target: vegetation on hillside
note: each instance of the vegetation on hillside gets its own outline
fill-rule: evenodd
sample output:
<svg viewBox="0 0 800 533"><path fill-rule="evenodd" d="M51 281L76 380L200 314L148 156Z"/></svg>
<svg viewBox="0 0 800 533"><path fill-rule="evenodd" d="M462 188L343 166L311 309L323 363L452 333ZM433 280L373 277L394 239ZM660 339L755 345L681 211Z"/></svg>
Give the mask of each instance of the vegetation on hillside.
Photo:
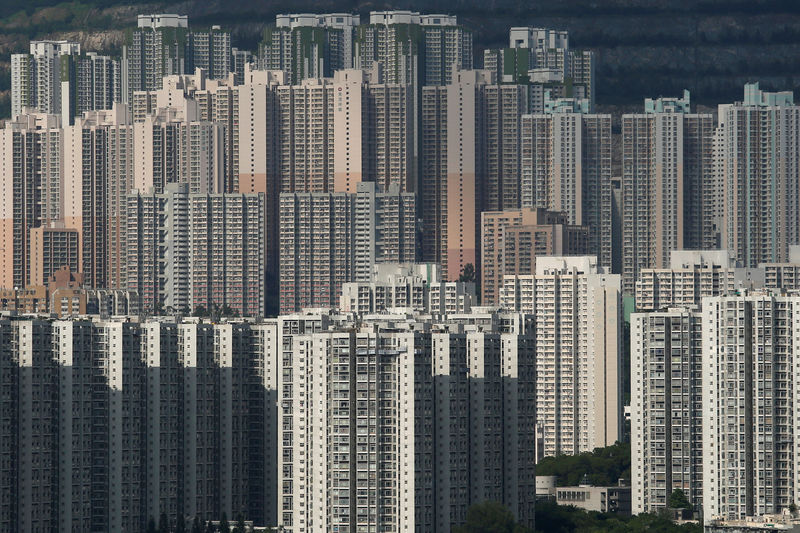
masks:
<svg viewBox="0 0 800 533"><path fill-rule="evenodd" d="M554 503L537 502L535 516L536 532L549 533L702 533L702 526L695 524L676 525L666 517L649 514L643 514L631 517L610 513L589 512L569 506L561 506ZM466 523L453 528L453 533L533 533L530 529L518 523L511 512L501 504L496 502L486 502L474 505L468 511Z"/></svg>
<svg viewBox="0 0 800 533"><path fill-rule="evenodd" d="M410 0L400 3L345 2L341 0L297 0L289 8L285 2L270 0L254 3L247 0L211 0L182 2L114 0L6 0L0 3L0 107L8 91L8 54L26 49L28 38L65 37L81 40L88 50L118 53L123 28L133 26L137 11L187 13L193 26L219 23L233 32L233 46L254 50L265 26L272 22L277 12L359 12L364 18L369 10L397 8L456 14L464 25L474 29L474 47L478 66L485 48L506 46L509 26L529 25L570 30L571 46L597 51L596 96L604 111L616 111L608 106L641 106L642 98L679 94L685 88L691 89L693 102L709 105L741 99L743 83L758 80L766 90L800 88L800 3L793 0L667 0L661 3L650 0L565 0L558 2L503 0L424 1ZM92 38L91 32L103 32L102 38Z"/></svg>
<svg viewBox="0 0 800 533"><path fill-rule="evenodd" d="M556 485L561 486L576 486L584 481L584 477L592 486L610 486L617 485L619 479L624 478L630 481L631 454L629 443L619 443L603 448L597 448L592 452L571 456L545 457L536 464L536 476L557 476Z"/></svg>
<svg viewBox="0 0 800 533"><path fill-rule="evenodd" d="M667 518L663 516L651 514L642 514L630 517L613 513L607 513L589 512L569 506L562 506L552 503L546 503L536 502L536 531L544 533L572 533L576 532L587 533L702 533L703 527L697 524L691 524L677 525Z"/></svg>

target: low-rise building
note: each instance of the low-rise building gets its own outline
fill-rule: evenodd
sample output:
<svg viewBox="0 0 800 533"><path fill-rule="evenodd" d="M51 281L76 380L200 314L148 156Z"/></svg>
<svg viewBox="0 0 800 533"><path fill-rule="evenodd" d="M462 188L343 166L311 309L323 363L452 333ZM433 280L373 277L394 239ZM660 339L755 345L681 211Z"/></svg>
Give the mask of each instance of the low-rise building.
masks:
<svg viewBox="0 0 800 533"><path fill-rule="evenodd" d="M631 487L621 484L617 486L603 487L595 487L587 485L582 485L575 487L556 487L556 503L560 505L567 505L590 511L594 511L608 513L612 512L627 515L631 515Z"/></svg>

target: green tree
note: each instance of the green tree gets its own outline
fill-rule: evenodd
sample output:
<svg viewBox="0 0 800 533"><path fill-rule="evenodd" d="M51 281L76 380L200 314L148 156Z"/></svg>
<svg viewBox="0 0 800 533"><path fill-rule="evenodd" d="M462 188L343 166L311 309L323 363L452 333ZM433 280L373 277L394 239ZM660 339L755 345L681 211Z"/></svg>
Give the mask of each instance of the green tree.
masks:
<svg viewBox="0 0 800 533"><path fill-rule="evenodd" d="M532 533L529 529L517 523L516 519L511 511L500 503L491 501L472 505L467 512L466 522L461 526L452 528L454 533Z"/></svg>
<svg viewBox="0 0 800 533"><path fill-rule="evenodd" d="M244 518L242 514L240 513L237 520L237 524L234 529L234 533L246 533L246 527Z"/></svg>
<svg viewBox="0 0 800 533"><path fill-rule="evenodd" d="M194 315L197 317L206 317L209 315L208 311L205 306L199 305L195 308Z"/></svg>
<svg viewBox="0 0 800 533"><path fill-rule="evenodd" d="M219 530L223 533L230 533L230 529L226 513L224 512L223 511L222 516L220 522Z"/></svg>
<svg viewBox="0 0 800 533"><path fill-rule="evenodd" d="M195 516L193 521L191 533L202 533L202 531L199 517Z"/></svg>
<svg viewBox="0 0 800 533"><path fill-rule="evenodd" d="M671 494L669 500L669 507L675 509L691 509L692 507L685 494L681 489L675 489Z"/></svg>
<svg viewBox="0 0 800 533"><path fill-rule="evenodd" d="M476 282L476 274L474 265L472 263L468 263L463 266L458 282Z"/></svg>
<svg viewBox="0 0 800 533"><path fill-rule="evenodd" d="M630 479L630 471L631 459L629 443L618 443L604 448L596 448L594 451L571 456L545 457L537 465L537 475L546 476L557 476L557 486L572 486L580 484L586 479L591 485L598 486L616 485L620 478Z"/></svg>
<svg viewBox="0 0 800 533"><path fill-rule="evenodd" d="M690 524L676 525L666 516L651 514L640 514L633 517L611 513L588 512L571 506L563 506L548 502L536 502L536 532L549 533L570 533L579 532L602 533L702 533L703 529L700 524Z"/></svg>

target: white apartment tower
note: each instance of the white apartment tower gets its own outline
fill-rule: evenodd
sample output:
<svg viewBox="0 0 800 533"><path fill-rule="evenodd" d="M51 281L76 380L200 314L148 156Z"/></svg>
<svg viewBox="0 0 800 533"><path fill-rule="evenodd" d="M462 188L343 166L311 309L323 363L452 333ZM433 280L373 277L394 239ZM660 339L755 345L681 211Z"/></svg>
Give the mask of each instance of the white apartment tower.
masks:
<svg viewBox="0 0 800 533"><path fill-rule="evenodd" d="M11 91L12 95L11 110L12 119L22 113L24 108L29 108L33 111L49 114L60 114L62 107L62 79L69 78L69 61L62 61L62 56L78 56L81 52L79 43L67 41L31 41L29 54L11 54ZM62 73L62 68L68 70Z"/></svg>
<svg viewBox="0 0 800 533"><path fill-rule="evenodd" d="M533 442L535 432L533 338L492 332L430 332L384 329L376 323L376 330L337 330L287 334L290 330L279 326L284 368L279 384L283 408L280 419L282 449L278 470L283 510L279 524L287 531L371 528L393 531L450 531L451 525L463 523L470 504L488 500L505 502L523 524L533 526L534 463Z"/></svg>
<svg viewBox="0 0 800 533"><path fill-rule="evenodd" d="M377 62L380 66L385 82L411 85L416 90L425 85L437 86L449 84L455 71L472 69L472 31L459 25L455 16L434 14L426 15L409 11L372 11L369 23L358 26L355 44L354 67L369 69Z"/></svg>
<svg viewBox="0 0 800 533"><path fill-rule="evenodd" d="M615 443L622 435L622 378L619 373L622 357L622 310L620 276L607 273L597 266L596 257L537 257L535 275L507 277L501 300L508 309L535 315L537 386L537 423L544 436L543 444L537 451L537 457L577 454Z"/></svg>
<svg viewBox="0 0 800 533"><path fill-rule="evenodd" d="M338 304L343 283L355 281L370 281L375 264L385 262L415 262L417 257L416 236L416 205L414 193L401 193L395 186L384 192L373 183L359 183L356 194L342 193L283 193L280 200L280 281L281 309L284 313L298 311L307 307L335 308Z"/></svg>
<svg viewBox="0 0 800 533"><path fill-rule="evenodd" d="M784 512L800 498L798 478L798 433L800 424L794 414L794 400L800 394L797 356L800 339L800 324L796 318L800 304L798 296L755 294L704 299L702 313L703 329L702 401L703 409L703 508L705 521L717 518L734 519Z"/></svg>
<svg viewBox="0 0 800 533"><path fill-rule="evenodd" d="M728 296L745 289L765 287L765 271L761 269L736 268L736 262L728 250L672 250L669 268L642 269L635 284L635 300L637 311L650 311L664 309L671 307L688 307L700 305L702 298L712 296Z"/></svg>
<svg viewBox="0 0 800 533"><path fill-rule="evenodd" d="M632 295L641 268L666 268L669 264L671 251L683 249L712 249L717 247L714 220L714 174L712 162L713 152L713 118L711 114L694 114L690 112L689 92L685 91L682 99L646 99L644 114L628 114L622 116L623 218L623 279L625 292Z"/></svg>
<svg viewBox="0 0 800 533"><path fill-rule="evenodd" d="M287 81L291 84L300 84L304 79L330 77L338 70L353 68L354 37L360 20L359 15L343 13L319 14L277 14L275 25L265 29L262 41L259 46L259 68L266 70L279 70L285 73Z"/></svg>
<svg viewBox="0 0 800 533"><path fill-rule="evenodd" d="M611 116L602 114L587 114L560 107L553 113L523 116L521 130L521 207L542 208L553 211L561 211L567 214L569 224L589 226L589 250L597 255L600 266L611 267L612 256Z"/></svg>
<svg viewBox="0 0 800 533"><path fill-rule="evenodd" d="M719 106L715 157L718 174L718 186L722 192L720 219L722 237L720 245L733 251L737 260L745 267L754 267L761 263L779 263L787 260L789 245L800 244L800 168L797 159L790 155L800 152L800 135L796 129L800 118L800 107L794 105L792 92L772 93L761 91L756 83L745 85L743 102Z"/></svg>

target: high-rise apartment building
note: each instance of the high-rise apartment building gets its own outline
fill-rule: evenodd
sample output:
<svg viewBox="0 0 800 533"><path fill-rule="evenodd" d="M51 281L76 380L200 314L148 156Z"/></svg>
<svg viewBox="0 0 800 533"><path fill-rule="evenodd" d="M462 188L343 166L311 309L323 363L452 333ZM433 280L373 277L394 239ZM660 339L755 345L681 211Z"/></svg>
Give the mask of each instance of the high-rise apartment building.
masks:
<svg viewBox="0 0 800 533"><path fill-rule="evenodd" d="M277 487L276 468L277 461L275 381L276 373L272 327L264 324L220 324L113 321L53 321L23 319L0 321L0 363L4 375L2 455L9 461L0 482L5 496L0 504L0 528L13 531L62 530L139 532L165 514L171 528L181 519L219 520L221 516L246 516L258 523L276 524Z"/></svg>
<svg viewBox="0 0 800 533"><path fill-rule="evenodd" d="M360 20L359 15L339 13L329 14L280 14L276 16L275 25L265 29L259 48L259 68L266 70L279 70L285 73L287 82L292 85L299 85L304 79L332 77L336 71L353 68L354 39Z"/></svg>
<svg viewBox="0 0 800 533"><path fill-rule="evenodd" d="M275 347L279 347L284 369L277 384L281 393L279 475L280 497L283 505L279 523L286 531L370 528L398 531L449 531L452 525L464 523L468 506L491 499L505 503L524 525L533 526L535 398L533 337L490 331L464 333L456 325L430 324L436 331L417 331L378 322L358 331L349 322L328 330L288 329L294 317L281 317ZM314 361L330 361L326 366Z"/></svg>
<svg viewBox="0 0 800 533"><path fill-rule="evenodd" d="M122 77L123 81L122 94L125 102L131 102L134 91L154 91L162 88L162 81L164 77L177 74L193 74L196 68L203 68L211 78L225 78L232 70L230 33L215 26L208 30L189 30L188 17L174 14L156 14L152 15L139 15L137 19L137 28L131 30L123 48L122 67Z"/></svg>
<svg viewBox="0 0 800 533"><path fill-rule="evenodd" d="M280 313L291 313L306 307L320 307L333 308L336 304L342 284L352 280L353 262L353 196L346 193L282 193L280 197L279 217L280 246L279 255L280 293Z"/></svg>
<svg viewBox="0 0 800 533"><path fill-rule="evenodd" d="M447 221L446 199L447 195L448 163L447 139L448 135L448 91L446 86L433 87L429 86L422 89L420 117L420 197L422 225L422 258L424 262L432 262L446 265L446 229L443 224Z"/></svg>
<svg viewBox="0 0 800 533"><path fill-rule="evenodd" d="M536 257L555 256L586 255L588 251L588 228L568 225L564 214L538 209L526 209L521 210L485 211L481 214L482 220L481 249L481 275L482 305L498 305L500 301L500 294L505 276L534 274Z"/></svg>
<svg viewBox="0 0 800 533"><path fill-rule="evenodd" d="M342 284L351 281L370 281L375 264L384 262L401 263L415 262L417 258L415 197L413 193L402 193L395 186L384 192L372 183L360 183L355 193L283 193L280 202L280 279L281 311L285 313L298 311L307 307L335 308L338 304Z"/></svg>
<svg viewBox="0 0 800 533"><path fill-rule="evenodd" d="M258 63L257 58L248 50L237 49L235 47L231 49L231 71L234 75L234 85L240 85L244 83L245 77L245 72L248 68L253 69Z"/></svg>
<svg viewBox="0 0 800 533"><path fill-rule="evenodd" d="M567 213L568 224L588 226L590 253L598 255L599 265L610 267L612 263L612 213L611 116L603 114L588 114L575 111L575 102L564 102L550 114L527 115L522 118L521 150L521 208L540 208Z"/></svg>
<svg viewBox="0 0 800 533"><path fill-rule="evenodd" d="M713 467L705 461L703 450L703 413L712 407L703 402L702 390L704 377L701 315L697 308L674 308L647 313L636 313L631 316L631 445L632 501L633 513L657 512L669 507L670 497L675 490L681 490L694 509L701 509L703 498L703 473Z"/></svg>
<svg viewBox="0 0 800 533"><path fill-rule="evenodd" d="M543 439L537 445L537 457L577 454L615 443L622 435L622 329L623 317L620 275L606 273L598 264L596 257L537 257L534 275L506 277L501 295L501 307L535 316L537 387L537 423Z"/></svg>
<svg viewBox="0 0 800 533"><path fill-rule="evenodd" d="M60 94L60 99L54 112L61 113L63 125L73 124L75 119L90 111L112 109L114 102L121 102L121 77L119 61L108 56L99 55L93 52L81 54L67 54L59 56Z"/></svg>
<svg viewBox="0 0 800 533"><path fill-rule="evenodd" d="M62 181L62 129L58 115L34 114L24 114L8 122L0 132L0 214L2 237L0 260L0 286L7 288L21 288L25 286L28 269L29 232L33 228L59 221L63 214Z"/></svg>
<svg viewBox="0 0 800 533"><path fill-rule="evenodd" d="M766 293L704 299L702 311L702 335L703 357L702 369L703 443L703 515L706 522L716 518L742 520L746 517L787 512L798 499L797 446L798 420L794 413L794 399L799 394L796 368L800 325L793 317L797 315L800 298Z"/></svg>
<svg viewBox="0 0 800 533"><path fill-rule="evenodd" d="M556 96L585 98L591 108L595 103L594 56L593 52L585 50L572 50L569 46L568 31L529 27L512 27L509 32L509 48L484 50L484 68L495 72L498 80L504 83L517 83L529 85L533 93L531 103L541 99L543 91L549 90ZM543 112L534 104L532 112L537 113Z"/></svg>
<svg viewBox="0 0 800 533"><path fill-rule="evenodd" d="M224 124L196 120L192 117L181 117L172 109L166 107L133 124L134 143L136 147L134 158L133 187L144 192L152 188L157 192L163 192L168 183L186 183L190 193L224 193L226 181L226 166L227 130Z"/></svg>
<svg viewBox="0 0 800 533"><path fill-rule="evenodd" d="M720 213L721 245L734 252L737 260L745 267L754 267L761 263L778 263L787 260L789 245L800 244L800 191L800 162L790 155L800 152L800 138L796 126L800 117L800 107L794 105L792 92L772 93L761 91L756 83L745 85L743 102L719 106L716 145L717 185L722 192Z"/></svg>
<svg viewBox="0 0 800 533"><path fill-rule="evenodd" d="M185 73L185 47L188 31L188 16L161 14L159 15L139 15L137 19L137 28L131 31L123 51L122 62L123 88L123 97L125 102L130 102L134 91L149 91L161 89L164 76Z"/></svg>
<svg viewBox="0 0 800 533"><path fill-rule="evenodd" d="M76 90L75 85L69 87L69 81L75 83L74 72L70 72L70 59L79 56L81 52L80 43L67 41L31 41L29 54L11 54L11 117L16 117L22 113L24 108L29 108L31 112L50 114L61 114L63 101L69 103L69 90ZM68 81L65 87L61 87L64 80ZM66 90L66 94L62 96L62 90Z"/></svg>
<svg viewBox="0 0 800 533"><path fill-rule="evenodd" d="M203 69L210 79L223 79L228 77L229 73L234 72L232 61L231 36L230 32L224 31L219 26L215 25L207 30L200 30L194 29L188 34L186 44L185 73L193 73L198 69Z"/></svg>
<svg viewBox="0 0 800 533"><path fill-rule="evenodd" d="M79 232L71 228L57 227L54 223L52 226L31 228L28 241L28 249L26 286L39 286L47 284L57 271L66 266L72 272L78 272L80 268Z"/></svg>
<svg viewBox="0 0 800 533"><path fill-rule="evenodd" d="M186 185L169 185L164 193L139 191L129 196L127 214L127 288L139 292L141 308L152 313L196 311L200 306L208 311L223 310L249 317L264 316L266 291L265 231L264 227L265 199L263 194L190 194Z"/></svg>
<svg viewBox="0 0 800 533"><path fill-rule="evenodd" d="M648 268L667 268L671 251L685 249L712 249L718 246L715 223L713 152L713 118L711 114L694 114L690 112L689 92L685 91L682 99L645 99L645 112L641 114L628 114L622 116L622 153L624 217L623 226L623 279L625 292L632 295L640 270Z"/></svg>
<svg viewBox="0 0 800 533"><path fill-rule="evenodd" d="M415 91L426 85L440 86L450 83L455 71L472 69L472 31L458 24L456 17L448 15L422 15L418 12L404 11L372 11L370 17L369 24L358 25L355 43L354 66L358 68L371 69L375 63L380 65L384 82L411 85Z"/></svg>
<svg viewBox="0 0 800 533"><path fill-rule="evenodd" d="M788 291L800 290L800 245L791 245L789 251L789 257L787 262L779 263L767 263L759 265L759 268L764 270L764 274L765 278L764 283L764 288L784 289Z"/></svg>
<svg viewBox="0 0 800 533"><path fill-rule="evenodd" d="M27 108L31 112L61 114L63 124L71 124L75 117L79 117L86 111L111 109L114 102L120 101L120 66L117 60L91 52L82 53L78 43L66 41L31 41L29 54L12 54L11 59L11 113L14 118Z"/></svg>
<svg viewBox="0 0 800 533"><path fill-rule="evenodd" d="M753 269L737 268L735 260L727 250L684 251L672 250L670 267L662 269L642 269L635 285L635 303L638 311L652 311L666 309L672 307L689 307L699 305L704 297L733 295L744 289L765 287L765 272L761 269Z"/></svg>
<svg viewBox="0 0 800 533"><path fill-rule="evenodd" d="M520 178L521 155L520 150L521 117L529 112L528 89L524 85L508 84L494 84L484 87L482 117L485 134L483 141L485 153L485 166L483 204L483 211L493 211L519 208L521 203Z"/></svg>
<svg viewBox="0 0 800 533"><path fill-rule="evenodd" d="M75 270L84 274L84 283L89 287L106 287L110 285L119 288L119 252L125 243L120 238L121 225L120 196L128 194L132 176L133 138L125 109L116 105L112 110L88 112L73 125L63 125L57 115L25 114L8 123L3 133L3 153L7 159L7 170L2 179L5 200L3 246L8 252L5 258L8 275L0 283L4 287L24 287L28 252L27 233L31 228L48 226L53 223L79 231L79 267ZM17 277L11 273L15 268Z"/></svg>
<svg viewBox="0 0 800 533"><path fill-rule="evenodd" d="M445 278L456 280L467 263L479 270L480 252L480 213L484 210L518 209L520 202L520 151L519 138L520 118L527 108L524 87L513 85L497 85L491 72L480 70L456 72L450 85L423 87L421 119L421 194L423 226L423 260L442 263Z"/></svg>
<svg viewBox="0 0 800 533"><path fill-rule="evenodd" d="M403 191L417 191L416 152L416 137L414 129L414 101L408 87L402 85L373 83L369 74L364 71L351 69L335 72L333 79L309 79L296 86L282 86L277 89L278 111L278 162L282 192L355 192L358 182L374 181L385 189L395 183Z"/></svg>

